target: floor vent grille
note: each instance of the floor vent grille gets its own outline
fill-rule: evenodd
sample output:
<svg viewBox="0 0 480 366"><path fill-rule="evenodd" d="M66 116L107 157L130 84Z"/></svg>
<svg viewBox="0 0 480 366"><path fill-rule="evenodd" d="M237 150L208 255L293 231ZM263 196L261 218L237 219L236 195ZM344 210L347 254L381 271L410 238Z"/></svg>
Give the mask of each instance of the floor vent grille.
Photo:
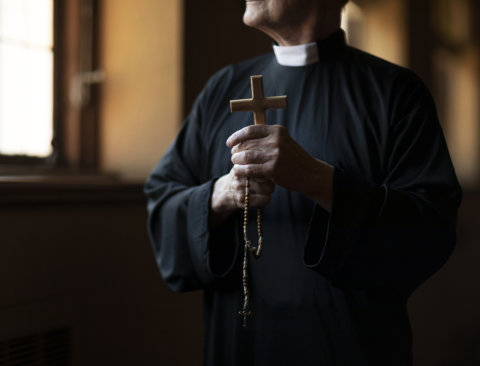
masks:
<svg viewBox="0 0 480 366"><path fill-rule="evenodd" d="M68 329L63 329L52 331L20 338L8 340L0 343L0 366L65 366L69 364L69 333Z"/></svg>

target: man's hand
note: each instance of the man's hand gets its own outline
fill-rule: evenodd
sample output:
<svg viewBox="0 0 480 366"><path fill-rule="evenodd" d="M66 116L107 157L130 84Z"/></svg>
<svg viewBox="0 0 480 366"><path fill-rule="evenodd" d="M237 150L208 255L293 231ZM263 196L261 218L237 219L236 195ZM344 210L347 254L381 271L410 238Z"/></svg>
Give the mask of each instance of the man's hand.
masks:
<svg viewBox="0 0 480 366"><path fill-rule="evenodd" d="M330 212L333 193L333 167L326 163L313 157L308 153L297 143L292 138L285 127L277 125L251 125L236 132L227 139L227 146L232 148L233 171L236 177L241 178L247 177L269 181L290 190L302 193L316 201L325 209Z"/></svg>
<svg viewBox="0 0 480 366"><path fill-rule="evenodd" d="M244 202L246 178L236 175L233 168L230 172L217 180L214 186L211 201L211 212L209 220L211 225L215 225L222 222L237 210L243 207ZM263 179L249 178L249 205L252 207L264 207L270 202L271 196L274 190L275 186L271 181Z"/></svg>

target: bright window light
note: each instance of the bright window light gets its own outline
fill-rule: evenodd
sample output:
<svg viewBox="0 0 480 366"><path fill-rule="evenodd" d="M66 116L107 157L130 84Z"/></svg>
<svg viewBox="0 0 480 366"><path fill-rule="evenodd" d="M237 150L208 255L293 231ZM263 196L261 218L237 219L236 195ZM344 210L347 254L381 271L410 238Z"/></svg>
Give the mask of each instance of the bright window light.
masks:
<svg viewBox="0 0 480 366"><path fill-rule="evenodd" d="M52 153L51 143L53 135L53 0L0 0L0 154L13 155L22 155L46 157Z"/></svg>

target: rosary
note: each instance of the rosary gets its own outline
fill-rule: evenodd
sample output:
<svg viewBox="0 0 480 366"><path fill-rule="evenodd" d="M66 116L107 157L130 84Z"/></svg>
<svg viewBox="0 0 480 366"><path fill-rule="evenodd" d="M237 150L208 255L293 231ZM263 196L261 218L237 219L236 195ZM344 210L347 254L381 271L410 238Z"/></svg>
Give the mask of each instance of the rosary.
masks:
<svg viewBox="0 0 480 366"><path fill-rule="evenodd" d="M286 108L287 104L287 96L264 97L263 83L261 75L251 76L251 84L252 98L248 99L234 100L230 100L230 106L231 112L249 111L253 111L254 115L254 124L266 124L266 115L265 111L268 109L281 108ZM251 252L255 258L260 257L263 243L262 226L262 211L259 207L257 210L257 227L258 243L255 247L248 238L247 234L249 206L249 179L247 177L245 187L243 225L243 231L244 249L242 271L242 282L244 298L242 310L238 313L243 317L243 327L247 328L247 319L252 313L249 307L248 265L248 253Z"/></svg>

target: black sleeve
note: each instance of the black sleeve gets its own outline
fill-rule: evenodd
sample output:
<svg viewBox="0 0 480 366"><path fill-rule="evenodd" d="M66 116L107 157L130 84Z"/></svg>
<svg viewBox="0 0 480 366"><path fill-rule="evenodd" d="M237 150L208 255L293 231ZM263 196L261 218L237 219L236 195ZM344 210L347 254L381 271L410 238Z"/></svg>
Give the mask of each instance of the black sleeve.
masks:
<svg viewBox="0 0 480 366"><path fill-rule="evenodd" d="M382 184L376 184L339 167L335 167L333 207L331 215L316 205L313 213L304 254L306 265L326 276L340 286L351 286L356 288L387 289L407 295L443 265L454 248L456 237L456 217L461 198L461 193L437 117L435 107L429 92L418 79L404 93L400 93L392 111L393 115L401 115L391 124L386 173ZM327 226L319 224L328 221Z"/></svg>
<svg viewBox="0 0 480 366"><path fill-rule="evenodd" d="M212 189L216 178L205 176L205 153L202 126L205 118L208 101L213 78L199 96L176 139L167 151L146 182L144 190L148 198L148 230L160 272L169 287L175 291L186 291L217 286L226 286L236 260L239 235L236 235L238 218L234 216L220 228L213 230L209 228L208 222Z"/></svg>

